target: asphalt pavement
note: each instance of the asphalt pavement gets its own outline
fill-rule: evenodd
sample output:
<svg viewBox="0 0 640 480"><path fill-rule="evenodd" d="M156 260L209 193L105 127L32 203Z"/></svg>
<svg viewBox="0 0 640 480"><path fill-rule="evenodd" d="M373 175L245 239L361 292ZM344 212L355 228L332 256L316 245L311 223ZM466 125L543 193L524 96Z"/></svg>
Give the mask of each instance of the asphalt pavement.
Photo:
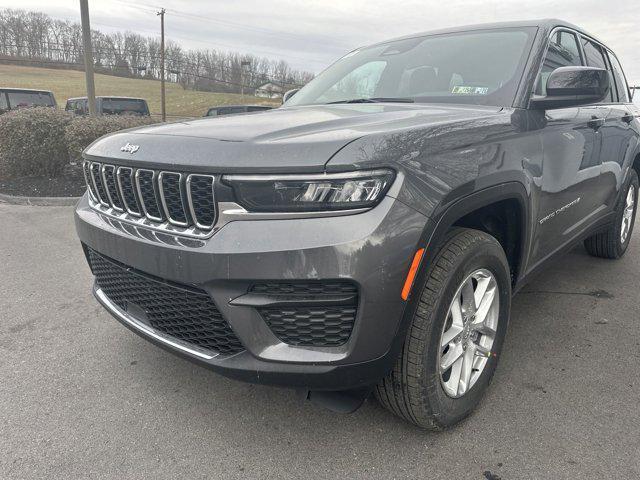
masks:
<svg viewBox="0 0 640 480"><path fill-rule="evenodd" d="M623 261L592 259L579 247L538 277L515 297L505 348L491 388L477 412L456 428L442 433L425 432L391 415L371 399L355 414L339 415L302 402L291 390L246 384L226 379L153 346L124 328L100 307L90 294L92 279L74 231L71 207L0 206L0 479L174 479L296 478L315 479L640 479L640 307L639 303L640 235L637 231Z"/></svg>

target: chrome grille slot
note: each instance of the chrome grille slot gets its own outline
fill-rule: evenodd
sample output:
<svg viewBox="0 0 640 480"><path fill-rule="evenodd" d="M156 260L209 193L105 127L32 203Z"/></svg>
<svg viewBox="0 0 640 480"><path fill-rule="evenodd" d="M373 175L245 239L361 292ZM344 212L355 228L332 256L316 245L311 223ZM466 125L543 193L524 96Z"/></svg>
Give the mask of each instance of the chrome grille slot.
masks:
<svg viewBox="0 0 640 480"><path fill-rule="evenodd" d="M157 222L164 222L164 215L159 204L156 185L157 175L156 171L142 169L138 169L135 174L137 189L142 209L148 219Z"/></svg>
<svg viewBox="0 0 640 480"><path fill-rule="evenodd" d="M111 165L102 165L102 177L105 187L106 192L109 202L114 209L120 212L124 212L123 204L117 187L115 175L115 166Z"/></svg>
<svg viewBox="0 0 640 480"><path fill-rule="evenodd" d="M117 172L117 181L124 207L128 213L138 217L141 217L141 209L136 194L133 175L133 169L126 167L118 167Z"/></svg>
<svg viewBox="0 0 640 480"><path fill-rule="evenodd" d="M187 184L187 196L189 204L189 210L196 226L201 229L206 230L212 229L216 219L216 212L214 192L214 177L209 175L202 175L192 174L187 177L186 186Z"/></svg>
<svg viewBox="0 0 640 480"><path fill-rule="evenodd" d="M90 170L92 183L97 194L97 199L101 204L105 206L110 207L108 200L101 173L101 164L93 161L90 165Z"/></svg>
<svg viewBox="0 0 640 480"><path fill-rule="evenodd" d="M90 195L93 200L97 202L98 200L96 191L91 178L90 163L89 161L83 161L83 170L85 182Z"/></svg>
<svg viewBox="0 0 640 480"><path fill-rule="evenodd" d="M185 227L189 225L189 220L186 212L185 203L183 199L182 174L170 172L160 172L158 179L158 183L161 202L166 216L169 222L175 225Z"/></svg>

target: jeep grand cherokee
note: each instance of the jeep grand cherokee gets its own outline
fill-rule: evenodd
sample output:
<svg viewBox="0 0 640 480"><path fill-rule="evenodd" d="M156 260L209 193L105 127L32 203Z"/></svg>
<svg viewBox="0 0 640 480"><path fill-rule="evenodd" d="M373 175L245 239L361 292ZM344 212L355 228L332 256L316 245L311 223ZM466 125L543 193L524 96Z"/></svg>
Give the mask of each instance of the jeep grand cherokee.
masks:
<svg viewBox="0 0 640 480"><path fill-rule="evenodd" d="M159 125L113 134L97 141L83 154L88 191L76 208L76 227L95 279L94 296L116 319L149 341L228 376L243 380L294 387L337 409L354 409L372 390L385 407L421 427L439 429L453 425L471 412L489 386L505 338L512 295L540 268L580 241L593 256L620 259L629 244L635 215L640 163L640 123L619 60L602 42L578 28L559 20L473 26L410 36L357 49L336 62L288 100L282 108L256 114Z"/></svg>

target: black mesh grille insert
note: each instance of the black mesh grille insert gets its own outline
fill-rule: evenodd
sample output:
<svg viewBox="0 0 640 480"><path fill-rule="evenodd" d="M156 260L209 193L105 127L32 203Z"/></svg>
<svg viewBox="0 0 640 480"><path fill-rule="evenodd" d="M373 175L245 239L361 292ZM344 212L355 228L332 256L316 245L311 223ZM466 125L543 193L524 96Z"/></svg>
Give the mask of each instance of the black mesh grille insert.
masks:
<svg viewBox="0 0 640 480"><path fill-rule="evenodd" d="M100 170L101 169L101 165L97 163L91 163L90 170L98 196L99 200L104 203L109 204L102 178Z"/></svg>
<svg viewBox="0 0 640 480"><path fill-rule="evenodd" d="M182 224L187 224L187 216L184 208L180 183L181 179L180 175L175 173L163 172L161 179L161 186L168 213L171 219Z"/></svg>
<svg viewBox="0 0 640 480"><path fill-rule="evenodd" d="M233 354L244 350L242 345L220 313L209 295L204 291L187 286L164 281L127 267L103 256L89 249L89 260L98 285L113 303L125 311L130 303L146 313L147 318L138 320L146 321L156 330L187 343L222 354Z"/></svg>
<svg viewBox="0 0 640 480"><path fill-rule="evenodd" d="M190 175L190 193L195 219L202 228L211 228L215 220L215 208L213 190L213 178L209 176Z"/></svg>
<svg viewBox="0 0 640 480"><path fill-rule="evenodd" d="M340 346L347 342L351 334L356 314L356 306L340 306L336 307L326 307L288 308L284 307L264 309L260 309L260 313L276 336L285 343L292 345L305 346Z"/></svg>
<svg viewBox="0 0 640 480"><path fill-rule="evenodd" d="M112 205L118 209L123 210L123 206L117 187L115 175L115 166L110 165L103 166L104 179L106 184L106 188L110 197Z"/></svg>
<svg viewBox="0 0 640 480"><path fill-rule="evenodd" d="M141 214L141 210L139 206L132 176L132 168L120 167L118 170L118 176L124 202L129 211L139 215Z"/></svg>
<svg viewBox="0 0 640 480"><path fill-rule="evenodd" d="M138 170L137 172L139 189L143 205L149 215L155 218L163 219L164 217L159 204L156 194L156 190L154 184L154 179L155 175L153 171L145 170Z"/></svg>
<svg viewBox="0 0 640 480"><path fill-rule="evenodd" d="M253 293L274 297L285 303L294 298L297 305L265 307L257 309L274 334L283 342L292 345L303 346L335 347L345 344L350 337L357 313L358 289L355 284L345 281L310 281L306 282L271 282L255 284L249 289ZM304 305L305 299L309 305ZM330 298L335 303L330 303Z"/></svg>

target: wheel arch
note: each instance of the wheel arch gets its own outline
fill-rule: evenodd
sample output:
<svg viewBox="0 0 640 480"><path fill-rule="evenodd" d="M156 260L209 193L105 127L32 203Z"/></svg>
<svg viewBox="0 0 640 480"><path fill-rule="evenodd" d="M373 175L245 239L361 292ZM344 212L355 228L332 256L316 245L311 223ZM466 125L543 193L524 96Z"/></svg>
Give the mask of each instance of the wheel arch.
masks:
<svg viewBox="0 0 640 480"><path fill-rule="evenodd" d="M459 226L478 229L498 237L490 228L484 228L471 222L475 213L488 212L493 207L502 207L508 205L515 209L516 216L511 221L517 222L517 231L512 232L516 240L515 251L510 251L506 247L504 238L498 238L506 253L512 269L512 283L514 287L523 274L531 236L531 225L530 198L524 185L519 182L507 182L478 191L457 199L442 207L439 214L430 228L425 229L421 242L421 246L426 246L425 255L420 269L426 271L438 250L448 231L455 226ZM513 241L514 237L509 237L506 242Z"/></svg>

